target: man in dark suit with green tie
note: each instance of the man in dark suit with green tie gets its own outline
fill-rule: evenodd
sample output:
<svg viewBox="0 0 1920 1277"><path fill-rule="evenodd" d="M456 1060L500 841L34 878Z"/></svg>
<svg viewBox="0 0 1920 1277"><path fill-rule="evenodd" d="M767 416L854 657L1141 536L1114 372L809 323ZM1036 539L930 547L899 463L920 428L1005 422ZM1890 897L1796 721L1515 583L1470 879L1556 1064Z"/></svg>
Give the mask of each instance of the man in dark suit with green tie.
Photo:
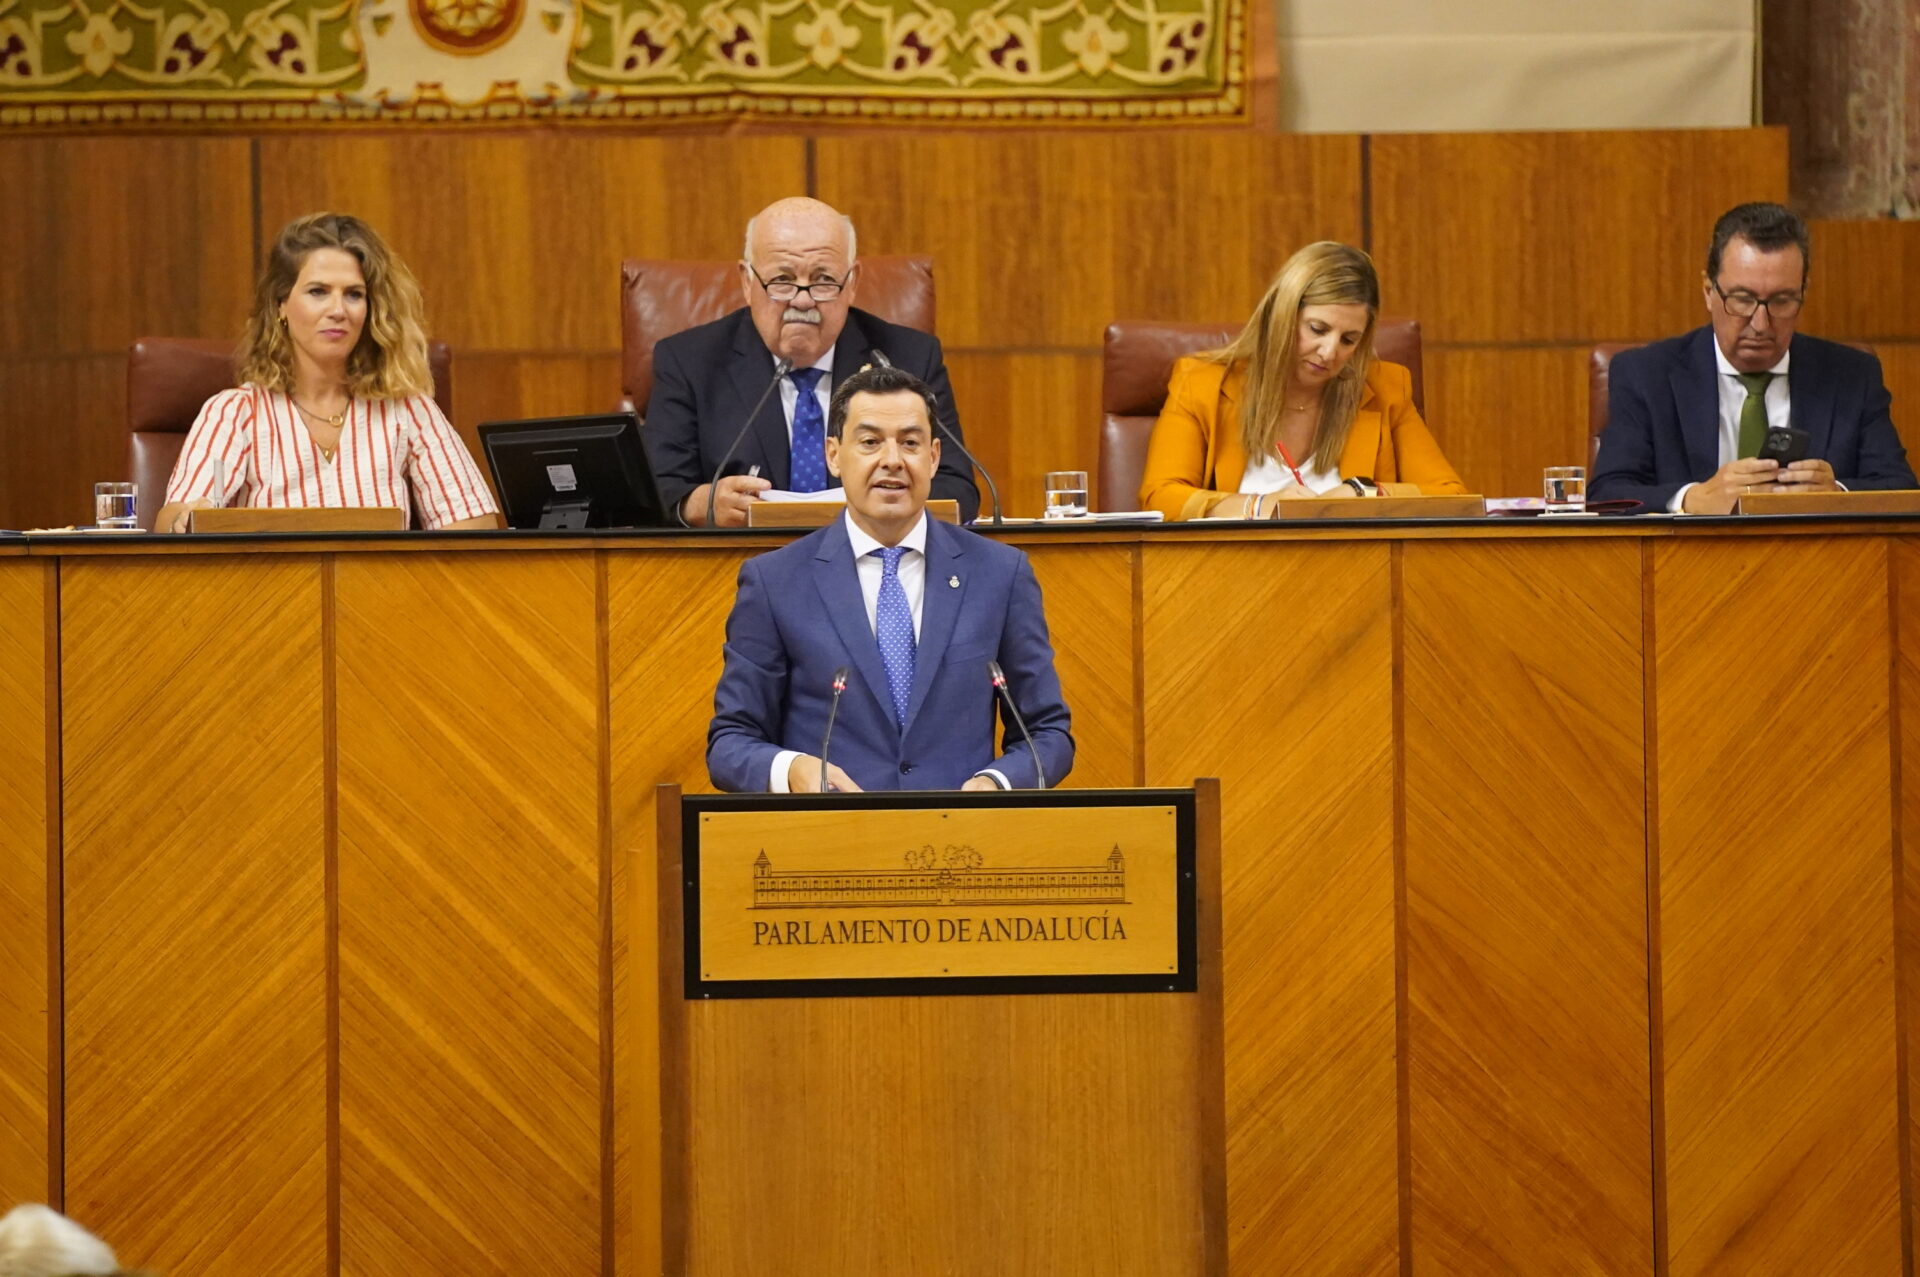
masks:
<svg viewBox="0 0 1920 1277"><path fill-rule="evenodd" d="M1681 336L1620 353L1610 364L1609 421L1601 438L1590 494L1594 500L1636 498L1649 510L1726 515L1744 493L1918 487L1890 415L1891 400L1876 356L1852 347L1796 333L1809 279L1810 237L1803 219L1779 204L1749 203L1726 212L1715 226L1702 284L1710 325ZM1807 458L1787 464L1757 458L1769 428L1790 426L1809 435Z"/></svg>

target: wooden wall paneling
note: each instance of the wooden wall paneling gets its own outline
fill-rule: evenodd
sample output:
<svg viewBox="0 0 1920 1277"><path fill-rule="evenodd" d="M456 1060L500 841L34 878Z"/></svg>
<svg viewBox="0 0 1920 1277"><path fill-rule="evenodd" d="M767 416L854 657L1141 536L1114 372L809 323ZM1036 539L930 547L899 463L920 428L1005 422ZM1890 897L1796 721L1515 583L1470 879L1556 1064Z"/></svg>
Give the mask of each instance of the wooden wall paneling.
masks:
<svg viewBox="0 0 1920 1277"><path fill-rule="evenodd" d="M1674 1277L1711 1273L1897 1272L1902 1262L1896 1071L1887 543L1878 538L1672 539L1654 547L1654 649L1659 918L1669 1271ZM1792 606L1781 607L1780 581L1792 581Z"/></svg>
<svg viewBox="0 0 1920 1277"><path fill-rule="evenodd" d="M1075 788L1126 787L1141 784L1137 743L1139 708L1137 698L1138 635L1133 590L1137 546L1051 544L1037 538L1025 544L1042 590L1058 675L1071 713L1076 750L1074 768L1065 782Z"/></svg>
<svg viewBox="0 0 1920 1277"><path fill-rule="evenodd" d="M613 411L620 394L620 361L617 353L580 356L565 355L477 353L465 356L456 352L453 366L455 423L485 473L486 468L477 429L484 422Z"/></svg>
<svg viewBox="0 0 1920 1277"><path fill-rule="evenodd" d="M1394 685L1389 546L1381 543L1274 545L1225 542L1143 546L1144 704L1147 784L1179 784L1207 774L1221 778L1229 1261L1235 1277L1302 1271L1325 1277L1401 1272L1397 1130L1393 723ZM1312 624L1294 619L1311 603Z"/></svg>
<svg viewBox="0 0 1920 1277"><path fill-rule="evenodd" d="M219 336L237 333L252 291L252 229L249 193L249 143L245 138L149 137L17 137L0 140L0 162L8 176L9 197L0 208L0 241L10 245L10 303L0 309L0 355L121 352L138 335Z"/></svg>
<svg viewBox="0 0 1920 1277"><path fill-rule="evenodd" d="M49 753L47 723L58 710L51 697L46 607L55 569L46 562L11 556L0 560L0 721L10 726L0 737L0 920L0 1073L0 1215L20 1202L58 1200L59 1187L50 1165L50 1123L58 1119L54 1078L50 1073L50 1025L58 1027L50 944L53 919L49 882L52 855L49 801L49 768L59 764Z"/></svg>
<svg viewBox="0 0 1920 1277"><path fill-rule="evenodd" d="M1155 132L884 134L819 139L816 145L818 195L856 220L862 252L925 252L935 257L941 340L956 348L1096 348L1106 324L1121 317L1207 321L1247 316L1280 264L1300 245L1323 237L1359 241L1360 141L1353 137L1168 130Z"/></svg>
<svg viewBox="0 0 1920 1277"><path fill-rule="evenodd" d="M126 359L124 351L110 355L0 357L0 382L7 390L0 398L0 527L15 528L70 526L92 522L92 483L130 478L126 408Z"/></svg>
<svg viewBox="0 0 1920 1277"><path fill-rule="evenodd" d="M1873 340L1920 337L1920 321L1903 286L1889 286L1889 282L1920 279L1920 222L1883 219L1851 221L1817 221L1810 225L1813 246L1807 305L1800 322L1805 331L1834 339Z"/></svg>
<svg viewBox="0 0 1920 1277"><path fill-rule="evenodd" d="M1406 938L1413 1271L1444 1273L1653 1273L1640 545L1625 540L1528 545L1512 541L1416 541L1403 547Z"/></svg>
<svg viewBox="0 0 1920 1277"><path fill-rule="evenodd" d="M947 350L947 363L968 448L992 471L1008 516L1037 517L1042 513L1045 472L1058 469L1098 469L1101 357L1097 347L1091 350L1032 352ZM986 485L976 479L981 491L983 513L989 509Z"/></svg>
<svg viewBox="0 0 1920 1277"><path fill-rule="evenodd" d="M602 1211L599 683L594 562L587 554L439 555L341 556L335 569L339 886L340 1268L351 1277L432 1272L593 1274L601 1272Z"/></svg>
<svg viewBox="0 0 1920 1277"><path fill-rule="evenodd" d="M61 692L63 713L67 1210L113 1243L125 1263L212 1277L324 1274L327 1260L327 1072L322 563L312 556L245 555L175 559L70 559L61 564Z"/></svg>
<svg viewBox="0 0 1920 1277"><path fill-rule="evenodd" d="M449 136L423 131L363 136L300 133L260 141L261 238L269 247L280 227L294 216L324 208L356 213L376 227L415 272L425 293L430 332L453 345L456 358L470 351L596 354L619 350L618 263L632 256L736 259L747 218L773 199L805 192L805 144L799 137L642 137L536 131Z"/></svg>
<svg viewBox="0 0 1920 1277"><path fill-rule="evenodd" d="M656 551L607 554L608 707L614 860L623 872L616 885L615 982L616 1271L622 1276L660 1271L661 1181L659 949L654 787L672 781L690 792L711 792L703 757L738 566L750 549Z"/></svg>
<svg viewBox="0 0 1920 1277"><path fill-rule="evenodd" d="M1900 1112L1906 1127L1901 1133L1905 1241L1910 1255L1919 1204L1912 1175L1920 1152L1920 1121L1915 1120L1916 1064L1920 1062L1920 548L1901 537L1889 541L1890 581L1894 601L1892 695L1897 763L1893 796L1895 828L1895 951L1901 1037Z"/></svg>
<svg viewBox="0 0 1920 1277"><path fill-rule="evenodd" d="M1588 421L1587 367L1591 346L1524 348L1428 348L1424 353L1427 417L1443 452L1471 490L1491 496L1539 496L1546 465L1591 464Z"/></svg>
<svg viewBox="0 0 1920 1277"><path fill-rule="evenodd" d="M1913 451L1920 450L1920 340L1909 343L1876 342L1874 348L1882 363L1883 375L1892 397L1892 418L1909 450L1911 463Z"/></svg>
<svg viewBox="0 0 1920 1277"><path fill-rule="evenodd" d="M1371 138L1372 243L1388 312L1420 317L1428 343L1556 343L1653 339L1689 329L1705 322L1698 283L1713 222L1725 209L1745 200L1783 200L1787 192L1787 137L1782 129L1391 135Z"/></svg>

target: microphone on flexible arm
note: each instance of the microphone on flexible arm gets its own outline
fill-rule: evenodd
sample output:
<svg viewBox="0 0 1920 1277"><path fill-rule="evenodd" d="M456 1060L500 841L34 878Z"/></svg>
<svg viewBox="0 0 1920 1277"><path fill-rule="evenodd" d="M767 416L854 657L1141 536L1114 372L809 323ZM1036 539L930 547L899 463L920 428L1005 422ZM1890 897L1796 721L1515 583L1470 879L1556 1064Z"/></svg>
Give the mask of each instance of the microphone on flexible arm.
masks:
<svg viewBox="0 0 1920 1277"><path fill-rule="evenodd" d="M1046 789L1047 785L1039 754L1022 716L1009 691L1005 674L997 660L988 660L987 665L991 680L1003 702L1011 713L1016 725L1027 743L1032 757L1036 774L1036 789Z"/></svg>
<svg viewBox="0 0 1920 1277"><path fill-rule="evenodd" d="M828 792L828 750L841 697L849 678L849 667L841 666L836 669L832 681L832 696L820 753L820 793Z"/></svg>
<svg viewBox="0 0 1920 1277"><path fill-rule="evenodd" d="M747 415L715 470L711 483L705 523L708 528L715 527L718 483L761 409L773 391L793 368L792 360L777 357L774 366L774 375Z"/></svg>
<svg viewBox="0 0 1920 1277"><path fill-rule="evenodd" d="M938 418L937 413L933 417L933 425L962 455L986 482L993 502L993 522L995 526L1004 526L997 486L989 472L967 448L954 431ZM883 367L891 369L896 367L881 349L873 348L869 352L874 361Z"/></svg>

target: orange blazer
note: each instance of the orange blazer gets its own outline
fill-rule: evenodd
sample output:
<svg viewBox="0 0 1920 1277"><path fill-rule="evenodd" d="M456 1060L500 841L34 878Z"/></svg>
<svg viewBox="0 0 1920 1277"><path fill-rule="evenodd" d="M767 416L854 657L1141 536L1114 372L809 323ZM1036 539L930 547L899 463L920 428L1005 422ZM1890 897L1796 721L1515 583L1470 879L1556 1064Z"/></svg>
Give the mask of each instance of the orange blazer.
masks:
<svg viewBox="0 0 1920 1277"><path fill-rule="evenodd" d="M1245 370L1187 356L1175 362L1166 401L1150 439L1140 494L1141 507L1161 511L1170 521L1198 518L1239 487L1248 461L1240 436L1239 397L1245 381ZM1412 401L1410 372L1404 366L1376 359L1368 372L1363 396L1337 467L1342 477L1370 477L1389 495L1464 493L1468 490L1442 454Z"/></svg>

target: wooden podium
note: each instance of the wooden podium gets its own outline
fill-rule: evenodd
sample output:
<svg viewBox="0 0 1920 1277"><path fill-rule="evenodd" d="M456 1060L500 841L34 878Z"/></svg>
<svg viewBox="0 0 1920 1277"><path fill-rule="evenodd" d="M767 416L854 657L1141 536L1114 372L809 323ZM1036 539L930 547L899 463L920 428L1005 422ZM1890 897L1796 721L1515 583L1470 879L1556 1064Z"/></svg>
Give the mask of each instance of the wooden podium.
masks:
<svg viewBox="0 0 1920 1277"><path fill-rule="evenodd" d="M682 797L674 785L659 789L663 1273L802 1273L894 1277L902 1274L1199 1277L1225 1271L1224 1095L1221 1032L1217 781L1193 789Z"/></svg>

